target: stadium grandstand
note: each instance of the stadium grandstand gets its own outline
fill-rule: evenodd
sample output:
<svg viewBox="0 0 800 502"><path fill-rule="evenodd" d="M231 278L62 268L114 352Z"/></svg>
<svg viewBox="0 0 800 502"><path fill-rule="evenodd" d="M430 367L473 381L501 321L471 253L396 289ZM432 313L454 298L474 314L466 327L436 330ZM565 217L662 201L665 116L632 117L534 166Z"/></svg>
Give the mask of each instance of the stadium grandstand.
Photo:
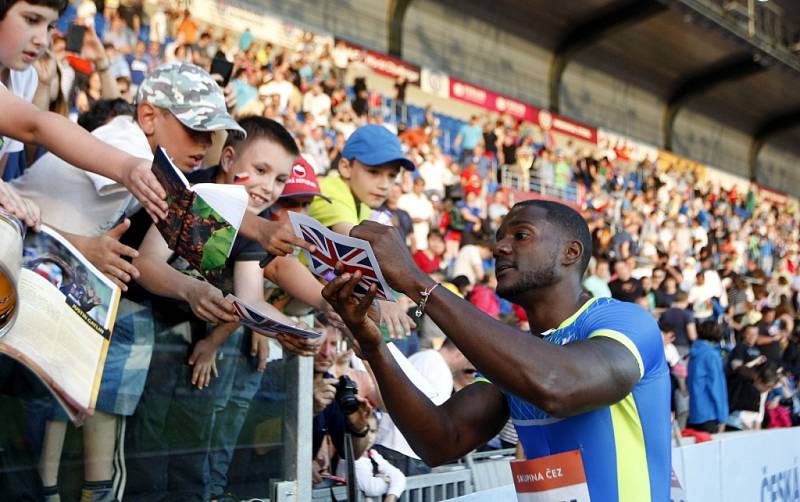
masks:
<svg viewBox="0 0 800 502"><path fill-rule="evenodd" d="M13 36L14 15L31 25L53 13L53 26L32 61L14 66L0 50L1 92L68 118L107 144L151 161L159 143L191 183L241 184L249 194L248 216L270 221L272 235L283 235L291 212L302 212L335 235L352 232L370 241L390 297L359 322L333 291L335 273L322 274L316 253L267 256L275 242L246 234L245 217L224 259L223 279L194 262L145 214L131 185L81 171L37 141L25 144L0 136L0 230L21 221L22 263L61 290L75 311L96 317L96 290L76 284L85 267L35 260L40 224L57 229L85 261L122 288L91 390L91 404L79 418L64 412L64 370L50 374L15 345L23 329L0 317L0 500L85 501L378 501L587 500L715 502L800 499L800 321L800 3L793 0L471 0L57 0L5 2L0 37ZM521 395L501 371L530 375L508 363L499 371L491 354L506 354L500 334L491 342L462 319L485 319L509 333L561 345L599 346L587 375L626 392L553 409L562 392ZM560 300L509 293L502 280L518 272L528 288L545 291L585 261L575 285L580 302L550 325ZM504 416L460 421L488 429L422 441L458 429L433 412L490 394ZM572 240L584 254L569 263L523 247L520 214L549 231L538 247ZM233 320L246 319L230 292L287 322L268 338ZM390 254L372 226L365 219L395 227L399 245ZM296 325L323 334L314 343L289 336ZM0 287L14 274L0 249ZM433 285L402 289L417 270ZM618 353L639 374L626 384ZM526 251L542 261L529 272L521 270ZM566 357L525 343L527 354ZM374 352L365 323L381 332ZM413 426L412 410L436 423ZM581 336L585 324L615 321ZM264 270L256 276L241 271L256 261ZM44 343L59 352L58 332ZM577 451L579 468L563 458ZM178 165L184 149L192 165Z"/></svg>

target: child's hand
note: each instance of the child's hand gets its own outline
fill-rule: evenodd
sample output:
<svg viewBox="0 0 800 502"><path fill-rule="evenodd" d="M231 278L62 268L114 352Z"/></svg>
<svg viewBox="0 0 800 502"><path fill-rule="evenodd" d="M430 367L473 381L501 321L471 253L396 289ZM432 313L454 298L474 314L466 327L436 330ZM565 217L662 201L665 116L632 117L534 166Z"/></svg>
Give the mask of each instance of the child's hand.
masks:
<svg viewBox="0 0 800 502"><path fill-rule="evenodd" d="M48 86L56 75L56 59L52 49L52 42L51 47L34 62L33 65L36 71L40 85Z"/></svg>
<svg viewBox="0 0 800 502"><path fill-rule="evenodd" d="M0 179L0 208L19 219L26 225L38 231L41 223L40 209L35 203L28 199L22 197L8 184Z"/></svg>
<svg viewBox="0 0 800 502"><path fill-rule="evenodd" d="M188 362L189 366L193 366L191 384L195 386L199 389L203 389L209 385L212 377L218 377L218 371L216 367L216 347L206 339L197 342Z"/></svg>
<svg viewBox="0 0 800 502"><path fill-rule="evenodd" d="M167 216L168 205L165 201L166 193L164 189L160 184L151 169L151 162L141 159L134 159L134 162L124 170L120 181L139 201L154 221L157 221Z"/></svg>
<svg viewBox="0 0 800 502"><path fill-rule="evenodd" d="M72 242L87 258L91 263L107 276L124 291L128 291L127 284L132 278L139 278L139 271L129 262L121 257L126 256L133 258L138 257L138 251L120 243L119 240L130 226L130 220L126 220L104 234L94 237L82 237Z"/></svg>
<svg viewBox="0 0 800 502"><path fill-rule="evenodd" d="M325 338L321 336L315 339L307 339L290 335L278 334L276 338L283 348L299 356L314 356L319 349L324 339ZM308 326L303 323L299 323L296 327L303 329L309 329Z"/></svg>
<svg viewBox="0 0 800 502"><path fill-rule="evenodd" d="M260 335L254 332L251 337L251 347L250 356L257 358L257 366L256 368L258 372L263 372L265 369L267 364L267 360L269 356L269 342L266 336Z"/></svg>
<svg viewBox="0 0 800 502"><path fill-rule="evenodd" d="M238 321L233 305L224 298L220 290L207 282L197 280L187 293L185 299L189 304L195 315L201 319L214 324L220 324L226 322L234 322Z"/></svg>
<svg viewBox="0 0 800 502"><path fill-rule="evenodd" d="M303 239L296 236L289 221L281 222L275 222L260 218L259 224L258 241L265 250L269 253L276 256L284 256L292 253L295 246L312 251L314 247Z"/></svg>
<svg viewBox="0 0 800 502"><path fill-rule="evenodd" d="M416 325L414 321L407 315L405 311L399 303L380 300L378 301L380 308L381 322L387 326L389 337L393 339L401 338L409 334Z"/></svg>

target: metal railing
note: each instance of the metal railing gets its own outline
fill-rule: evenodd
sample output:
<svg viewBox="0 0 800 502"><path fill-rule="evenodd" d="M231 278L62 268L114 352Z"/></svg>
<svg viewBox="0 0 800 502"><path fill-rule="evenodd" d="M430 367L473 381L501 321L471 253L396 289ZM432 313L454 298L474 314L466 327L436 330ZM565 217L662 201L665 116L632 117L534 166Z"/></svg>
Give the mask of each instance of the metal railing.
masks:
<svg viewBox="0 0 800 502"><path fill-rule="evenodd" d="M507 463L514 455L515 449L508 449L470 453L457 463L436 468L429 474L407 477L406 489L399 500L403 502L437 502L513 483ZM326 502L346 500L346 486L313 490L313 502ZM281 498L280 493L275 501L295 500L290 498Z"/></svg>
<svg viewBox="0 0 800 502"><path fill-rule="evenodd" d="M469 469L462 467L458 467L447 472L438 472L408 477L406 481L406 489L400 497L399 502L437 502L473 493L472 474ZM313 491L313 502L343 501L347 499L347 491L345 485L332 488L317 489ZM278 496L277 501L283 500Z"/></svg>
<svg viewBox="0 0 800 502"><path fill-rule="evenodd" d="M544 197L557 198L576 205L579 205L581 201L581 193L580 186L576 183L572 182L564 184L557 184L553 181L548 179L543 179L540 172L536 168L528 170L522 169L518 166L514 165L505 165L501 167L501 176L500 181L503 186L511 189L526 192L530 192Z"/></svg>

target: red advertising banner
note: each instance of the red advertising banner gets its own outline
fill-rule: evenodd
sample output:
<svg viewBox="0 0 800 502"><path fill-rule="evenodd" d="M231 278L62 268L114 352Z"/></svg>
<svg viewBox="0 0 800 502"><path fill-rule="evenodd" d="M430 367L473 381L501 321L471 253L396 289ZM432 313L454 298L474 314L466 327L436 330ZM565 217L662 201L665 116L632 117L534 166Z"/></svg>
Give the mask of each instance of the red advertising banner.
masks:
<svg viewBox="0 0 800 502"><path fill-rule="evenodd" d="M790 203L790 197L784 192L770 188L760 184L757 184L758 191L757 192L759 198L778 206L784 206Z"/></svg>
<svg viewBox="0 0 800 502"><path fill-rule="evenodd" d="M336 38L336 42L343 41L349 52L349 60L352 61L363 57L366 65L371 69L377 73L394 78L404 76L409 83L415 85L420 85L420 68L396 58L374 51L367 49L346 40Z"/></svg>
<svg viewBox="0 0 800 502"><path fill-rule="evenodd" d="M531 122L538 125L546 131L564 134L594 144L598 141L597 129L592 127L536 107L518 99L494 92L483 87L443 74L435 74L437 84L443 87L434 91L425 85L427 91L491 111L499 113L507 113L513 117ZM411 85L421 85L422 69L399 59L362 47L349 41L337 38L336 42L343 41L348 49L350 61L363 58L364 63L372 70L380 74L394 78L403 75ZM434 72L426 71L428 82Z"/></svg>
<svg viewBox="0 0 800 502"><path fill-rule="evenodd" d="M597 144L597 129L559 115L554 114L549 111L544 109L539 109L536 118L534 121L543 129L568 135L593 144Z"/></svg>
<svg viewBox="0 0 800 502"><path fill-rule="evenodd" d="M598 136L596 128L581 123L536 107L514 98L499 94L482 87L455 78L449 77L449 98L454 99L498 113L507 113L511 116L529 121L538 125L544 130L567 135L593 144L597 143Z"/></svg>
<svg viewBox="0 0 800 502"><path fill-rule="evenodd" d="M449 94L450 98L489 110L501 113L507 113L514 117L531 121L535 121L536 109L530 105L518 100L494 92L479 86L471 84L453 77L449 77Z"/></svg>

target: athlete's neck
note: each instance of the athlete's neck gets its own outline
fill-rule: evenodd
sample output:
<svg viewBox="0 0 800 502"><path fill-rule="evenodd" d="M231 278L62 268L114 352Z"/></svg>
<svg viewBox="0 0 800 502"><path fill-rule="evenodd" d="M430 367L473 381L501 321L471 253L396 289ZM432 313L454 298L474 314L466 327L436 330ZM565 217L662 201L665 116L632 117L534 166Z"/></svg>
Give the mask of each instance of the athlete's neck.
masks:
<svg viewBox="0 0 800 502"><path fill-rule="evenodd" d="M550 287L546 288L537 291L522 305L527 314L531 332L538 334L558 327L564 321L577 312L590 297L583 292L579 280L566 279Z"/></svg>

